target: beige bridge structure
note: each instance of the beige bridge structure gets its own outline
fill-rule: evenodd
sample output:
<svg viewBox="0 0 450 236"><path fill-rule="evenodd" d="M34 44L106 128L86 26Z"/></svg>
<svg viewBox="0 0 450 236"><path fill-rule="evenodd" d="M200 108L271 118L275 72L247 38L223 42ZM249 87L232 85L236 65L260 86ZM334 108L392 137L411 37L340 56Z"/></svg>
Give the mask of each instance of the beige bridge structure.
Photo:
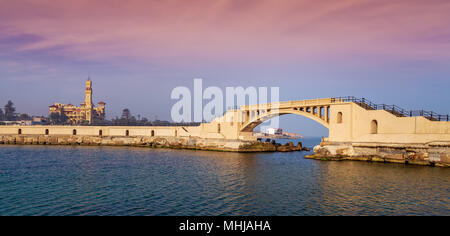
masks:
<svg viewBox="0 0 450 236"><path fill-rule="evenodd" d="M263 122L275 117L288 114L300 115L315 121L329 130L329 136L322 139L320 146L315 146L314 151L318 157L333 158L343 156L359 159L375 160L401 162L412 162L429 165L435 165L450 166L450 124L448 115L439 115L433 112L419 111L408 111L393 105L375 104L364 99L359 99L352 97L340 97L271 103L240 106L239 108L227 111L223 116L219 117L208 123L203 123L198 126L52 126L38 125L24 126L0 125L0 144L63 144L155 146L211 150L242 151L275 150L272 147L259 143L253 133L253 129Z"/></svg>
<svg viewBox="0 0 450 236"><path fill-rule="evenodd" d="M217 126L224 138L247 140L257 139L253 136L253 129L263 122L274 117L289 114L299 115L311 119L329 129L329 137L322 138L322 142L314 148L314 154L306 157L323 160L354 160L401 163L450 167L450 125L449 116L421 110L409 111L393 105L375 104L365 99L359 99L352 97L343 97L339 98L331 98L293 101L265 104L242 106L238 109L229 111L223 116L204 126L213 127Z"/></svg>
<svg viewBox="0 0 450 236"><path fill-rule="evenodd" d="M299 115L315 121L329 130L329 137L324 140L331 142L373 142L408 143L423 143L441 141L450 141L450 124L448 115L439 115L433 112L419 111L407 111L394 105L374 104L364 99L359 99L352 97L343 97L341 98L329 98L294 101L242 106L238 109L229 111L223 116L206 125L213 126L218 125L225 138L234 139L250 139L254 138L252 134L254 128L263 122L277 116L289 114Z"/></svg>
<svg viewBox="0 0 450 236"><path fill-rule="evenodd" d="M113 136L117 137L124 136L177 137L194 137L208 139L214 139L256 141L257 137L253 135L253 129L261 123L274 117L289 114L299 115L315 121L329 130L329 137L323 139L330 142L409 143L420 143L450 141L450 127L449 116L437 115L436 113L421 111L407 111L392 105L374 104L364 99L357 99L353 97L344 97L340 98L330 98L303 100L241 106L237 109L229 110L221 117L217 117L213 121L196 126L33 126L0 126L0 135L52 135Z"/></svg>

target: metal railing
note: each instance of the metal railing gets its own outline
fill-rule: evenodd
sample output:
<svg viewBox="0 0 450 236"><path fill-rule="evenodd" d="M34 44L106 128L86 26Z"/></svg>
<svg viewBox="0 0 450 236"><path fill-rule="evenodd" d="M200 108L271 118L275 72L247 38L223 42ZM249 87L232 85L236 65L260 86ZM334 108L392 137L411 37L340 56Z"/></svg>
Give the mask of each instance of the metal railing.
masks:
<svg viewBox="0 0 450 236"><path fill-rule="evenodd" d="M395 105L380 104L376 104L364 98L358 98L351 96L347 96L345 97L336 97L331 99L331 103L338 102L351 102L355 103L364 108L368 110L384 110L389 112L399 117L405 117L422 116L430 120L435 121L450 121L450 115L443 115L436 113L432 111L418 110L407 110Z"/></svg>

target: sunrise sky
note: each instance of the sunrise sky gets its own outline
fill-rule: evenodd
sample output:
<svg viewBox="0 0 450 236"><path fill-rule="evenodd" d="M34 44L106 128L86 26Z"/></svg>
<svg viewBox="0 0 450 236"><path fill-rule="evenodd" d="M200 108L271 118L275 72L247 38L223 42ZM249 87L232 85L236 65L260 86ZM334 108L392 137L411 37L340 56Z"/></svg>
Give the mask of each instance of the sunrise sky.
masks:
<svg viewBox="0 0 450 236"><path fill-rule="evenodd" d="M48 116L48 106L54 102L79 104L83 101L84 81L89 75L93 81L95 102L106 101L108 118L119 116L123 108L128 107L133 114L153 118L170 119L170 108L176 101L170 99L170 91L177 86L193 87L193 78L203 78L205 86L256 86L280 86L281 100L288 100L350 95L367 98L379 103L397 104L408 109L420 109L433 110L442 114L450 113L450 0L438 0L347 0L191 0L187 1L113 0L76 0L71 1L39 0L0 0L0 106L11 98L20 112ZM291 116L282 119L282 127L307 135L325 134L326 130L305 118Z"/></svg>

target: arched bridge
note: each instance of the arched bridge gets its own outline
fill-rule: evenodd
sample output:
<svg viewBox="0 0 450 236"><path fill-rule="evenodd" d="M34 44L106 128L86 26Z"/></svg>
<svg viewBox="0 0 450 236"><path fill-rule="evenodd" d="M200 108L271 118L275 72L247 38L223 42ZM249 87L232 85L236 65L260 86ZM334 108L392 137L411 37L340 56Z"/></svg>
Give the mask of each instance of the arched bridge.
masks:
<svg viewBox="0 0 450 236"><path fill-rule="evenodd" d="M297 101L293 101L258 105L245 106L241 107L242 117L243 117L240 130L242 132L252 132L254 128L265 121L277 116L288 114L295 114L309 118L319 123L329 129L329 110L331 105L337 101L331 98L326 99L318 99Z"/></svg>
<svg viewBox="0 0 450 236"><path fill-rule="evenodd" d="M367 139L374 140L392 137L398 134L446 134L450 133L450 124L448 115L440 115L436 113L422 110L406 110L394 105L378 104L373 103L363 98L359 99L354 97L335 97L329 98L316 99L249 105L241 106L237 109L227 111L222 117L217 118L212 122L205 125L203 130L209 134L213 133L220 134L216 137L231 139L256 139L253 135L253 129L260 124L274 117L289 114L294 114L306 117L315 121L329 129L329 140L344 142L351 141L363 137Z"/></svg>

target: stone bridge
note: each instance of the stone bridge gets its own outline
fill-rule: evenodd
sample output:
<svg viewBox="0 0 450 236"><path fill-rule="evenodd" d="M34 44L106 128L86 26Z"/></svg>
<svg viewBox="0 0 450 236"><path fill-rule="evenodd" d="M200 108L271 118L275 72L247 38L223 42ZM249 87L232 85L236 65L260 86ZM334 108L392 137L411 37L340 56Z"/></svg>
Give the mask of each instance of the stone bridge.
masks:
<svg viewBox="0 0 450 236"><path fill-rule="evenodd" d="M214 130L226 139L255 140L253 133L254 128L265 121L277 116L292 114L303 116L315 121L329 130L329 136L322 139L321 145L314 148L315 154L314 158L325 159L347 158L361 160L374 160L386 162L393 162L448 166L450 165L450 128L449 115L442 115L432 112L421 110L406 110L394 105L378 104L373 103L363 98L359 99L354 97L341 97L337 98L314 99L242 106L238 109L228 111L224 115L205 125L205 130Z"/></svg>
<svg viewBox="0 0 450 236"><path fill-rule="evenodd" d="M240 106L239 108L227 111L222 117L218 117L208 123L204 123L199 126L105 126L0 126L0 134L67 135L102 136L146 136L191 137L236 140L256 140L252 130L261 123L274 117L289 114L294 114L308 118L326 127L329 131L329 137L323 140L331 142L368 142L421 143L441 141L450 141L450 124L448 115L439 115L433 112L419 111L408 111L392 105L375 104L364 99L357 99L353 97L342 97L338 98L326 98Z"/></svg>
<svg viewBox="0 0 450 236"><path fill-rule="evenodd" d="M450 127L449 116L421 110L415 111L406 110L393 105L375 104L365 99L359 99L352 97L341 97L337 98L331 98L304 100L242 106L238 109L227 111L223 117L219 117L204 126L210 126L210 130L217 126L217 132L230 139L250 139L254 138L252 133L254 128L260 124L274 117L289 114L299 115L310 119L326 127L329 131L329 136L325 141L338 142L384 142L388 140L392 142L409 143L413 142L418 143L438 141L450 141Z"/></svg>
<svg viewBox="0 0 450 236"><path fill-rule="evenodd" d="M0 126L0 135L10 143L19 138L23 139L28 137L39 136L46 138L70 137L79 140L77 137L100 137L100 144L112 138L123 140L128 137L138 138L138 144L142 140L169 139L176 143L180 141L191 144L191 140L196 140L195 148L202 141L204 147L219 146L215 149L240 150L243 143L256 142L258 138L253 135L253 129L261 123L274 117L289 114L299 115L310 119L326 127L329 131L329 136L322 139L321 145L315 148L316 154L335 157L340 156L383 156L405 161L409 158L417 158L428 163L450 162L450 127L449 116L421 110L409 111L393 105L375 104L367 100L350 97L341 97L337 98L326 98L240 106L239 108L227 111L222 117L218 117L208 123L204 123L199 126L136 126L132 127L120 126Z"/></svg>
<svg viewBox="0 0 450 236"><path fill-rule="evenodd" d="M307 100L283 102L271 104L259 105L244 106L240 109L243 117L240 130L242 132L252 132L255 127L264 122L274 117L289 114L294 114L306 117L315 121L327 128L329 128L329 110L334 100L330 98L326 99L321 99Z"/></svg>

